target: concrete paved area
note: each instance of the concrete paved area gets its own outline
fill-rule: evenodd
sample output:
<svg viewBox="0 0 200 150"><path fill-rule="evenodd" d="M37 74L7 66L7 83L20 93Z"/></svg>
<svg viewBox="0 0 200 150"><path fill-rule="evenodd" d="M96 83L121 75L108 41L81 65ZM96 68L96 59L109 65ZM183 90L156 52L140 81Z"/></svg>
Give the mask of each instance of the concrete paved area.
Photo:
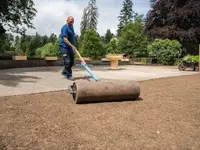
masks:
<svg viewBox="0 0 200 150"><path fill-rule="evenodd" d="M0 70L0 96L16 95L21 94L25 94L42 92L46 92L60 90L67 90L69 85L74 81L69 81L60 74L62 67L52 67L26 68L10 69L4 70ZM136 66L130 65L132 66L120 66L120 70L110 70L108 66L96 66L90 67L95 74L101 79L113 79L136 80L138 81L158 78L176 76L195 74L199 72L187 71L182 72L178 70L177 67L172 67L150 66ZM80 67L74 67L73 69L74 75L78 80L90 75L82 68Z"/></svg>

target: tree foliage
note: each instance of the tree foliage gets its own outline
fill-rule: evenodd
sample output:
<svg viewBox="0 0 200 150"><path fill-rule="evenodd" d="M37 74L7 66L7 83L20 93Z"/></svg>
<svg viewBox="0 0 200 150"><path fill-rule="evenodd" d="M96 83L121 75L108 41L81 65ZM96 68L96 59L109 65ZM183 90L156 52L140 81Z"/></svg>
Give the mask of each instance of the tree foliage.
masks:
<svg viewBox="0 0 200 150"><path fill-rule="evenodd" d="M107 44L108 44L113 37L114 36L111 32L110 29L107 29L106 33L104 37L104 43Z"/></svg>
<svg viewBox="0 0 200 150"><path fill-rule="evenodd" d="M87 30L84 35L84 39L82 44L82 53L83 53L85 57L89 57L93 59L99 59L103 56L105 55L105 51L103 46L103 42L102 42L100 37L98 33L93 29L89 30Z"/></svg>
<svg viewBox="0 0 200 150"><path fill-rule="evenodd" d="M84 9L82 18L81 23L81 32L87 30L91 29L95 29L96 31L97 27L99 14L98 12L98 8L96 4L96 0L89 0L88 5L85 9Z"/></svg>
<svg viewBox="0 0 200 150"><path fill-rule="evenodd" d="M52 43L48 43L46 44L42 47L41 48L41 57L51 56L55 56L56 54L53 48L53 44Z"/></svg>
<svg viewBox="0 0 200 150"><path fill-rule="evenodd" d="M123 2L123 6L120 12L120 14L118 18L119 19L118 30L117 32L119 36L120 33L120 30L128 23L133 21L134 16L134 12L132 6L133 8L133 4L132 0L124 0Z"/></svg>
<svg viewBox="0 0 200 150"><path fill-rule="evenodd" d="M160 1L151 0L151 3L152 9L148 12L147 17L146 30L149 37L154 38L163 38L175 39L179 40L182 45L187 51L187 53L192 54L197 54L198 52L198 45L200 42L200 18L200 1L198 0L158 0Z"/></svg>
<svg viewBox="0 0 200 150"><path fill-rule="evenodd" d="M115 37L114 36L106 46L106 51L107 49L106 53L109 54L115 54L119 53L118 47L118 43L120 41Z"/></svg>
<svg viewBox="0 0 200 150"><path fill-rule="evenodd" d="M90 0L87 8L88 22L88 29L95 29L96 31L97 27L99 14L98 13L98 8L96 4L96 0Z"/></svg>
<svg viewBox="0 0 200 150"><path fill-rule="evenodd" d="M79 46L82 47L82 43L84 36L85 32L88 30L92 29L96 30L97 28L99 14L98 12L98 8L96 4L96 0L89 0L88 5L86 8L84 8L82 17L80 27L81 25L80 30L81 33L80 38L80 42Z"/></svg>
<svg viewBox="0 0 200 150"><path fill-rule="evenodd" d="M1 35L0 36L0 56L5 56L6 55L11 51L13 51L14 47L13 46L14 38L12 34L3 34Z"/></svg>
<svg viewBox="0 0 200 150"><path fill-rule="evenodd" d="M52 34L49 36L46 35L42 36L40 34L36 33L35 35L28 35L16 36L14 40L14 36L11 34L4 34L0 35L0 54L1 56L20 55L25 55L29 57L33 57L37 56L36 51L39 48L44 46L45 44L50 43L54 44L56 42L57 38L58 37L54 34Z"/></svg>
<svg viewBox="0 0 200 150"><path fill-rule="evenodd" d="M149 55L155 57L158 61L158 63L165 65L173 65L177 57L179 56L181 48L181 44L176 40L172 40L166 39L165 40L159 39L155 39L155 40L152 44L148 45L148 51Z"/></svg>
<svg viewBox="0 0 200 150"><path fill-rule="evenodd" d="M34 28L33 25L33 23L31 22L34 18L37 12L35 8L34 9L34 4L33 0L1 0L0 5L0 23L1 21L0 28L0 34L5 33L5 30L7 27L9 31L18 33L23 34L25 33L25 30L24 25L25 25L29 28Z"/></svg>
<svg viewBox="0 0 200 150"><path fill-rule="evenodd" d="M119 37L118 48L120 52L133 57L142 57L147 56L147 50L148 40L146 35L144 31L144 28L142 19L138 19L134 22L131 22L126 25L125 26L121 31L121 35Z"/></svg>
<svg viewBox="0 0 200 150"><path fill-rule="evenodd" d="M81 32L87 30L88 28L88 17L87 8L84 8L81 22L80 26L80 30Z"/></svg>

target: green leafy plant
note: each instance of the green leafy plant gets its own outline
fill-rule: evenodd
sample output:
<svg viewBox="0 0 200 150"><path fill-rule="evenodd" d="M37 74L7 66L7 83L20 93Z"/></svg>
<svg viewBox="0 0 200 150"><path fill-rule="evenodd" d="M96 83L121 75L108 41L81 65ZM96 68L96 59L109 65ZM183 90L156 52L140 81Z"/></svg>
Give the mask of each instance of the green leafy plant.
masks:
<svg viewBox="0 0 200 150"><path fill-rule="evenodd" d="M147 48L148 50L149 55L156 58L158 61L158 63L165 65L173 65L175 63L176 59L180 53L181 48L181 44L176 40L162 39L155 39L155 41L153 43L149 44Z"/></svg>
<svg viewBox="0 0 200 150"><path fill-rule="evenodd" d="M83 55L83 56L88 57L92 59L100 59L104 56L106 52L104 48L103 43L98 33L93 29L89 30L87 30L84 35L84 36L81 46L81 51Z"/></svg>
<svg viewBox="0 0 200 150"><path fill-rule="evenodd" d="M191 62L198 63L199 61L199 56L197 55L188 55L184 57L183 60L189 62L190 63Z"/></svg>
<svg viewBox="0 0 200 150"><path fill-rule="evenodd" d="M47 43L49 44L45 44L43 47L39 48L41 49L41 57L52 56L56 56L57 54L56 53L56 49L55 51L52 43ZM40 51L39 49L38 51Z"/></svg>
<svg viewBox="0 0 200 150"><path fill-rule="evenodd" d="M198 63L200 60L199 61L199 56L197 55L193 56L192 57L192 61L196 63Z"/></svg>
<svg viewBox="0 0 200 150"><path fill-rule="evenodd" d="M141 62L142 64L146 64L147 62L147 58L141 58Z"/></svg>
<svg viewBox="0 0 200 150"><path fill-rule="evenodd" d="M110 40L110 41L106 46L107 52L105 52L109 55L115 55L119 54L118 45L118 39L115 37Z"/></svg>
<svg viewBox="0 0 200 150"><path fill-rule="evenodd" d="M119 38L118 47L119 51L127 55L134 57L142 57L147 56L147 48L148 42L147 37L145 34L143 25L142 20L138 19L134 22L131 22L126 25L125 26L121 31L120 34Z"/></svg>

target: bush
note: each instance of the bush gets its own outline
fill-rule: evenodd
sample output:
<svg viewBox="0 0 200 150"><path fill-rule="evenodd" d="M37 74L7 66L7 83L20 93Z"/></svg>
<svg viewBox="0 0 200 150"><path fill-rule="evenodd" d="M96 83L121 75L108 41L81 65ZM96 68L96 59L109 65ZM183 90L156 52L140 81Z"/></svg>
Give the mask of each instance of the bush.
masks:
<svg viewBox="0 0 200 150"><path fill-rule="evenodd" d="M49 44L45 44L43 47L39 48L42 50L39 50L37 48L39 54L40 51L41 51L41 57L52 56L56 56L57 55L55 49L54 51L53 44L51 43L47 43Z"/></svg>
<svg viewBox="0 0 200 150"><path fill-rule="evenodd" d="M147 62L147 58L141 58L141 62L142 64L146 64Z"/></svg>
<svg viewBox="0 0 200 150"><path fill-rule="evenodd" d="M184 57L183 60L189 62L189 63L192 62L198 63L199 61L199 56L198 55L190 56L192 55L188 55Z"/></svg>
<svg viewBox="0 0 200 150"><path fill-rule="evenodd" d="M42 57L41 56L42 51L41 48L37 48L36 51L36 57L38 58Z"/></svg>
<svg viewBox="0 0 200 150"><path fill-rule="evenodd" d="M55 42L53 48L53 49L55 56L60 57L60 52L59 45L60 39L58 38Z"/></svg>
<svg viewBox="0 0 200 150"><path fill-rule="evenodd" d="M106 51L107 49L106 54L115 54L119 53L118 48L117 50L118 46L117 48L118 43L118 39L115 37L116 38L112 38L108 44L106 46Z"/></svg>
<svg viewBox="0 0 200 150"><path fill-rule="evenodd" d="M172 40L166 39L165 40L159 39L155 39L155 41L147 47L149 55L155 57L156 57L156 60L157 58L159 64L168 65L172 65L174 64L177 57L179 56L181 48L181 44L176 40Z"/></svg>
<svg viewBox="0 0 200 150"><path fill-rule="evenodd" d="M196 63L200 62L199 61L199 56L197 55L193 56L192 57L192 61Z"/></svg>
<svg viewBox="0 0 200 150"><path fill-rule="evenodd" d="M181 58L179 58L175 60L174 65L178 65L184 60Z"/></svg>

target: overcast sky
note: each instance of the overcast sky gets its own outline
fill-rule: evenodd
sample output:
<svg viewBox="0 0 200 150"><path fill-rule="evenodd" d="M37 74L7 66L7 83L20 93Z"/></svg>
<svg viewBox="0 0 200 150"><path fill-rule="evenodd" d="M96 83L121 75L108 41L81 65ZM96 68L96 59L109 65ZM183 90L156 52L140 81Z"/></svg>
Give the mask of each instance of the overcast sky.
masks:
<svg viewBox="0 0 200 150"><path fill-rule="evenodd" d="M59 35L60 32L60 28L65 24L67 16L70 16L68 15L74 16L75 20L74 28L75 28L75 33L80 34L80 24L83 11L83 10L87 5L88 4L88 0L33 0L35 4L35 8L36 8L38 12L33 22L35 27L36 27L36 30L28 30L27 34L35 34L35 32L37 32L42 35L48 35L52 33ZM99 14L97 30L100 35L106 34L105 33L108 28L114 33L116 32L118 21L117 17L118 17L121 9L123 0L97 0L97 5L99 10ZM135 12L146 15L147 12L150 8L149 0L133 0L134 5L133 8Z"/></svg>

